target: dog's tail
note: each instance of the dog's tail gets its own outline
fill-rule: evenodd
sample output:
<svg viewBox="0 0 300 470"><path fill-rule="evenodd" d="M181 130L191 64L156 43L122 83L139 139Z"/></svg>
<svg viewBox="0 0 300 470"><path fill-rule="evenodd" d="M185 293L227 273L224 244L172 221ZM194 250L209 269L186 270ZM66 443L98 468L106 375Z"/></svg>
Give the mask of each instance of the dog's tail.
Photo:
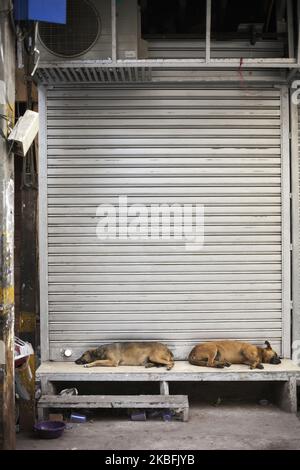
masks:
<svg viewBox="0 0 300 470"><path fill-rule="evenodd" d="M172 352L167 348L167 353L164 357L165 360L168 361L167 368L167 370L171 370L174 366L175 365L174 360L174 356Z"/></svg>

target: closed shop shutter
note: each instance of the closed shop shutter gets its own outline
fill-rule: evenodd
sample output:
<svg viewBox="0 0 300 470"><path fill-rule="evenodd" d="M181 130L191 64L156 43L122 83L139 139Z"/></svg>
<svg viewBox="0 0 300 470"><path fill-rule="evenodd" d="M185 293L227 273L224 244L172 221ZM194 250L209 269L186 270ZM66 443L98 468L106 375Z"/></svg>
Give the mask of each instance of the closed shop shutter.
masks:
<svg viewBox="0 0 300 470"><path fill-rule="evenodd" d="M195 85L101 86L75 84L49 88L46 98L47 134L47 197L44 202L46 213L40 217L47 233L47 253L42 253L48 277L42 288L42 305L48 304L49 346L50 360L60 360L63 348L72 348L71 360L84 350L106 342L132 340L159 340L169 345L178 359L183 359L196 342L218 339L237 339L262 344L266 338L281 352L283 334L282 205L282 187L281 92L279 88L207 88ZM144 240L99 240L96 235L96 208L102 204L118 205L118 196L127 196L129 204L142 204L149 208L151 204L202 204L205 212L205 242L203 248L196 251L187 251L183 241Z"/></svg>

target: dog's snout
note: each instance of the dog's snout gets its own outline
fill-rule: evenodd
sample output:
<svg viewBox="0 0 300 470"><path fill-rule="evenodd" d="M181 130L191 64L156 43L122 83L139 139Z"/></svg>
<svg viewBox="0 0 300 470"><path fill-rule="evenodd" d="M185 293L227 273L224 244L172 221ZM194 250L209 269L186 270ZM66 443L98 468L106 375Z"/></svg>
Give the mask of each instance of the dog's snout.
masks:
<svg viewBox="0 0 300 470"><path fill-rule="evenodd" d="M79 358L74 362L77 364L84 364L85 362L80 358Z"/></svg>
<svg viewBox="0 0 300 470"><path fill-rule="evenodd" d="M271 359L270 363L273 364L279 364L281 363L281 359L279 357L275 356Z"/></svg>

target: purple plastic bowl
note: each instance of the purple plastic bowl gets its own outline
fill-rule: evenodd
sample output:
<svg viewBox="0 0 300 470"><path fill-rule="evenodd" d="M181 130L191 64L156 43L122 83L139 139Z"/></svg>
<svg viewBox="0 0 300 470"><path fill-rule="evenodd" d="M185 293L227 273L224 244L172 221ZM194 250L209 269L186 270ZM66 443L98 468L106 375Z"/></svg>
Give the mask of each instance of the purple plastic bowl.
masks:
<svg viewBox="0 0 300 470"><path fill-rule="evenodd" d="M38 437L45 439L54 439L60 437L63 433L66 426L65 422L59 421L41 421L37 423L36 423L34 427L34 429Z"/></svg>

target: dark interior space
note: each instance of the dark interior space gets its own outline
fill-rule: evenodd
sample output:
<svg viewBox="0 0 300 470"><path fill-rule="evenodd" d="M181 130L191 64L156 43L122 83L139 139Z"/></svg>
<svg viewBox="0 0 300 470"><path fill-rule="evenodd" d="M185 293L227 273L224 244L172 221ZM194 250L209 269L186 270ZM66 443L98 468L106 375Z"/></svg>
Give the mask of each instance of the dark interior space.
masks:
<svg viewBox="0 0 300 470"><path fill-rule="evenodd" d="M256 383L250 382L238 383L230 382L232 383L221 382L216 384L207 382L169 382L170 395L188 395L189 399L189 403L191 407L206 406L220 408L229 406L236 407L248 404L258 405L264 408L273 406L276 402L276 387L268 382L262 382ZM157 395L159 392L159 382L82 382L60 382L56 384L57 393L67 388L77 388L79 395L137 395ZM116 419L116 417L130 420L131 409L78 409L73 411L83 414L88 421L96 419ZM70 414L70 409L54 409L49 411L53 413L62 413L67 420ZM155 415L151 409L147 411L147 419L154 420L162 419L160 415Z"/></svg>
<svg viewBox="0 0 300 470"><path fill-rule="evenodd" d="M242 382L238 383L230 382L218 382L217 384L206 382L190 382L169 382L170 394L179 395L188 394L190 403L192 404L203 403L213 406L218 406L222 404L236 403L237 404L245 402L259 403L260 400L267 400L271 403L273 400L276 387L268 382L261 382L257 383L249 382ZM75 382L60 382L56 384L58 393L63 389L76 387L80 395L91 395L95 394L114 395L130 395L159 394L159 382Z"/></svg>
<svg viewBox="0 0 300 470"><path fill-rule="evenodd" d="M228 37L243 38L248 37L252 27L256 28L262 38L278 37L286 34L282 32L277 33L276 22L276 12L278 0L254 0L250 1L232 0L212 0L212 11L211 26L212 38L219 39ZM149 36L161 36L166 37L181 36L193 36L201 38L205 38L206 16L206 0L165 0L162 2L159 0L140 0L141 9L142 29L142 33L145 38ZM286 19L286 11L283 10L284 19Z"/></svg>

